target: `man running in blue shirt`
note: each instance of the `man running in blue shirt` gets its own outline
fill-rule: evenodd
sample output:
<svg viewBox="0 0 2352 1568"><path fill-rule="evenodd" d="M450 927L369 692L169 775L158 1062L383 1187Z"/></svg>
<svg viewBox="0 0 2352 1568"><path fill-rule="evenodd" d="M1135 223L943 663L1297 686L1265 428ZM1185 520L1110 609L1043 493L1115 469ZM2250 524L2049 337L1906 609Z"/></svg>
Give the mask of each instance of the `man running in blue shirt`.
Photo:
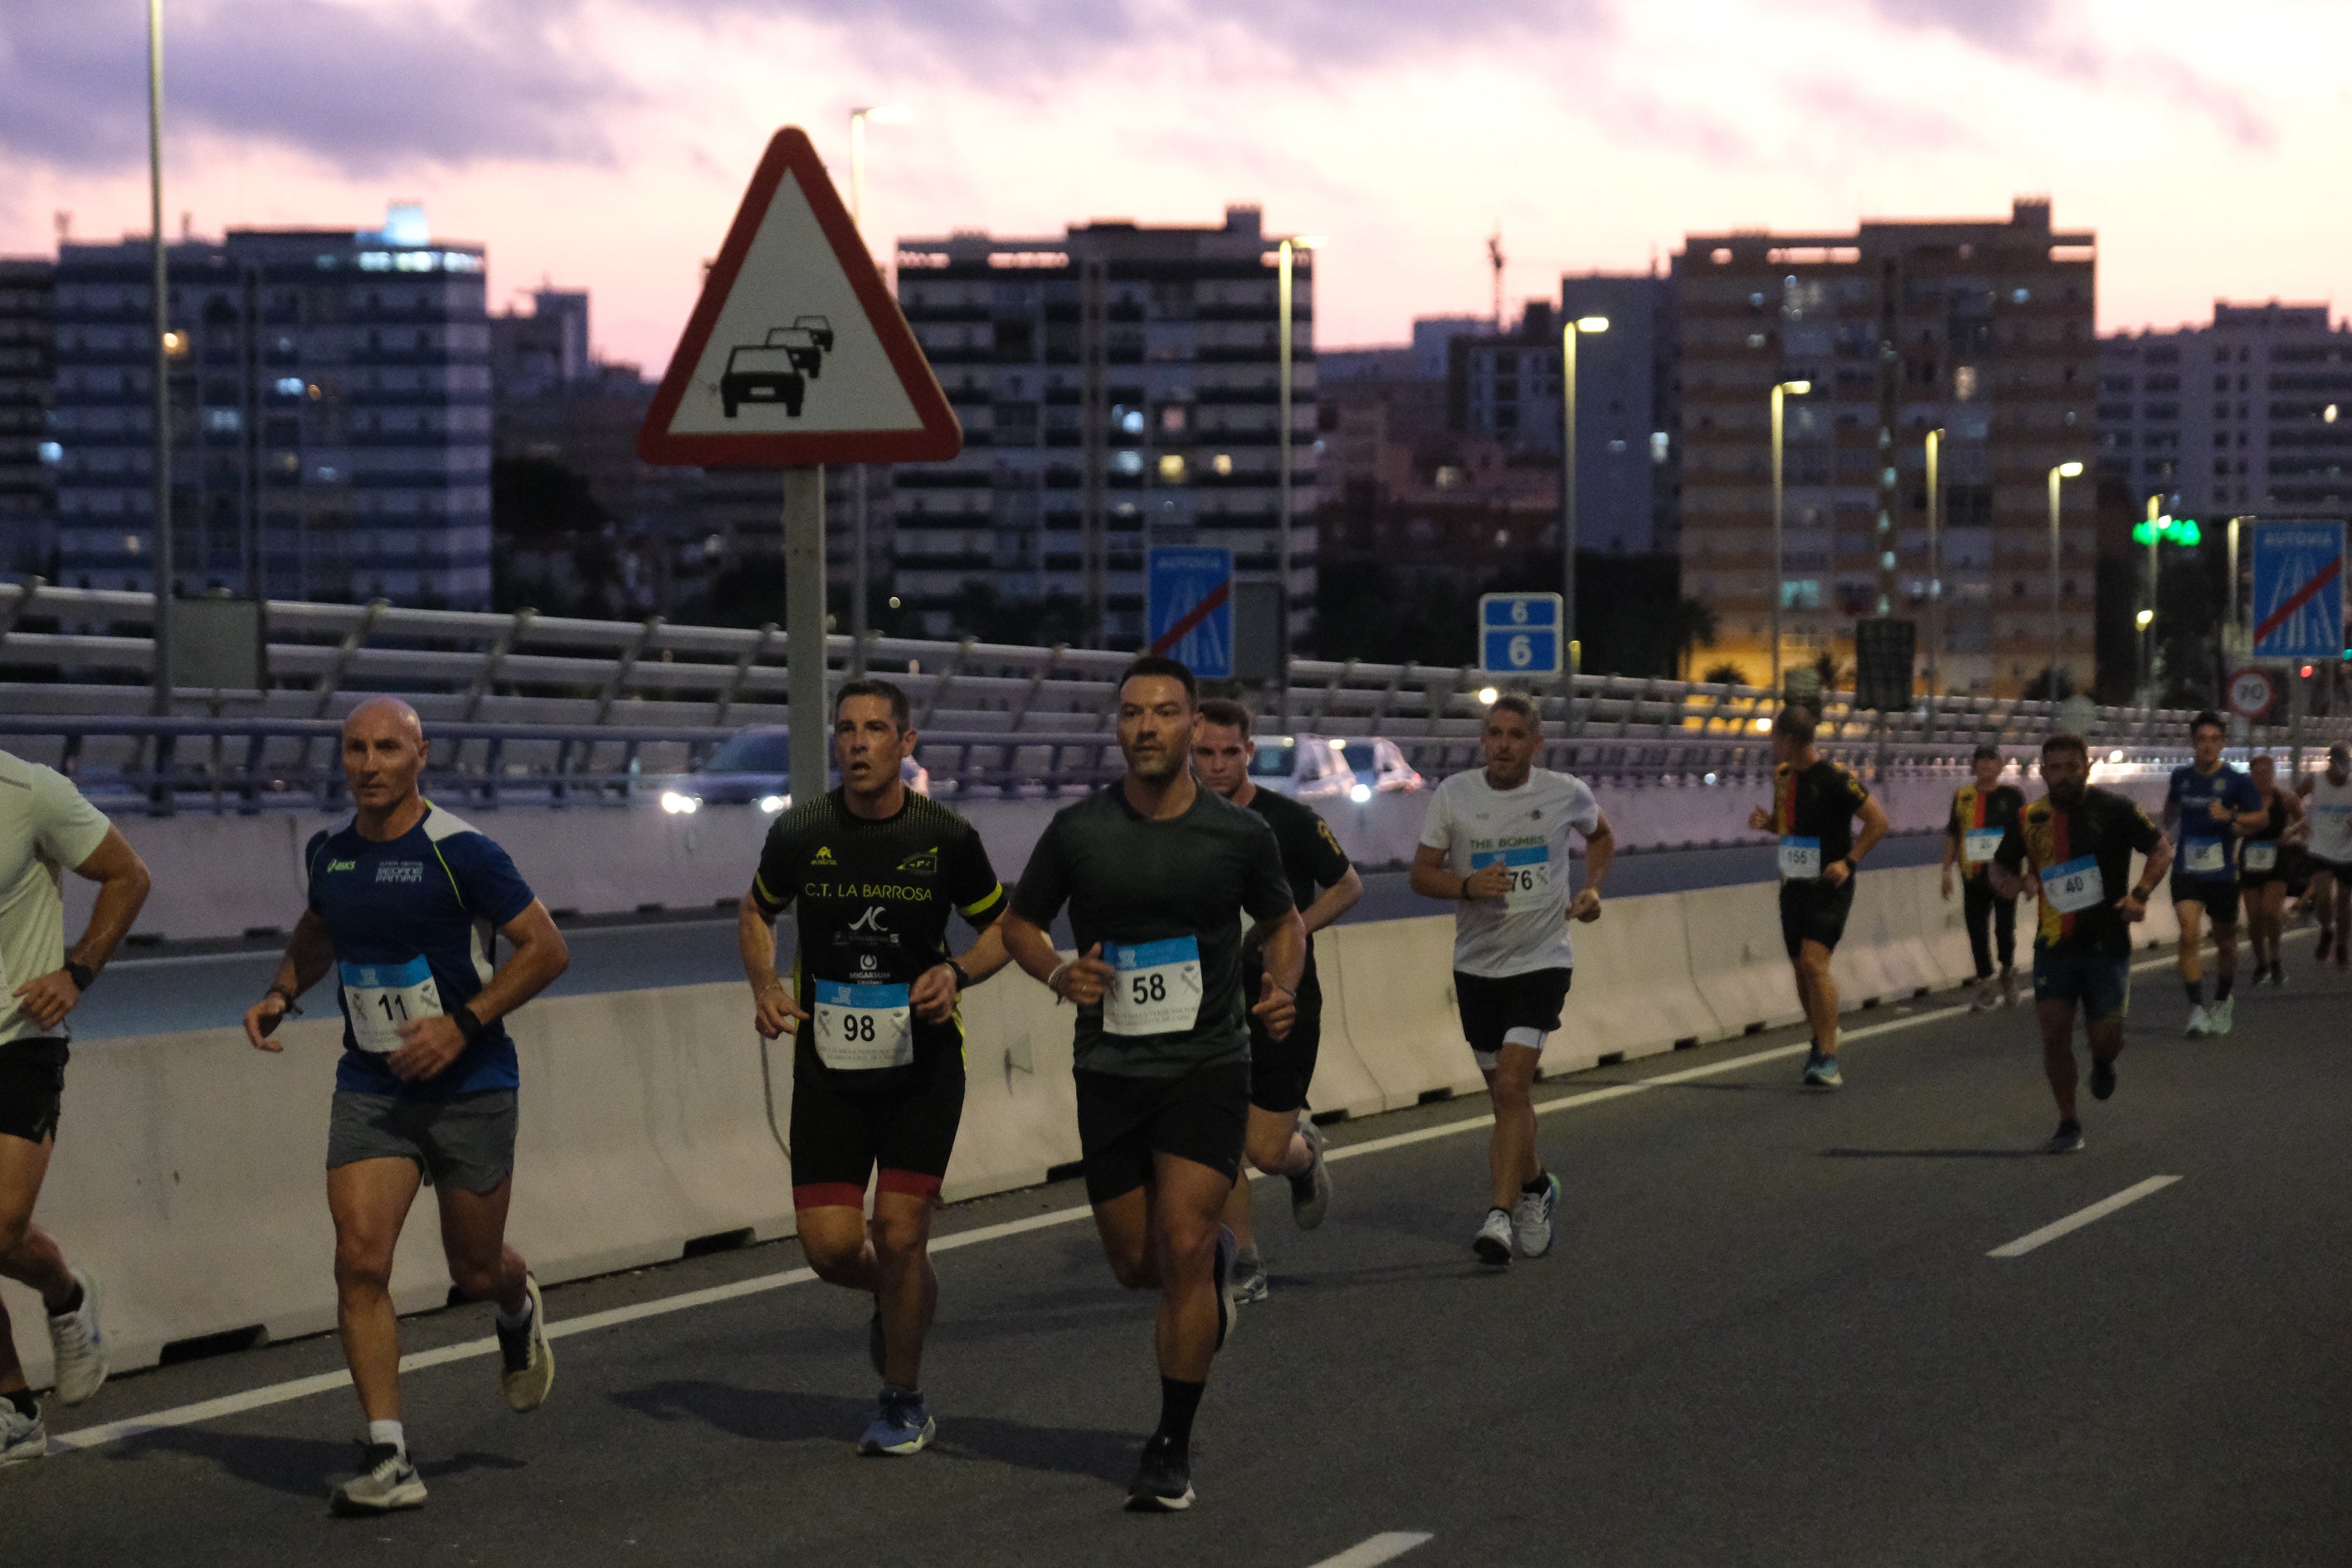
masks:
<svg viewBox="0 0 2352 1568"><path fill-rule="evenodd" d="M2228 730L2221 714L2208 710L2195 715L2190 727L2194 761L2173 771L2160 821L2168 832L2178 827L2179 853L2171 872L2170 891L2179 925L2178 967L2190 1005L2186 1036L2223 1036L2231 1030L2240 904L2238 838L2267 826L2268 805L2248 775L2221 759ZM2210 1011L2205 1005L2201 958L2202 927L2210 919L2216 945L2216 998Z"/></svg>
<svg viewBox="0 0 2352 1568"><path fill-rule="evenodd" d="M459 1295L497 1303L502 1390L512 1409L529 1412L543 1402L554 1375L540 1291L524 1261L505 1241L517 1122L518 1056L501 1020L564 972L569 953L549 914L497 844L418 792L427 748L417 714L406 703L382 696L363 702L345 720L341 754L356 814L340 828L313 836L305 856L310 897L268 993L244 1015L249 1041L263 1051L283 1048L269 1037L306 989L335 970L345 1028L329 1130L327 1194L336 1232L335 1270L341 1337L369 1429L362 1472L331 1493L336 1512L366 1516L422 1506L426 1490L408 1456L400 1413L398 1325L389 1287L396 1242L422 1181L436 1185L445 1252ZM491 967L493 932L513 947L504 965Z"/></svg>

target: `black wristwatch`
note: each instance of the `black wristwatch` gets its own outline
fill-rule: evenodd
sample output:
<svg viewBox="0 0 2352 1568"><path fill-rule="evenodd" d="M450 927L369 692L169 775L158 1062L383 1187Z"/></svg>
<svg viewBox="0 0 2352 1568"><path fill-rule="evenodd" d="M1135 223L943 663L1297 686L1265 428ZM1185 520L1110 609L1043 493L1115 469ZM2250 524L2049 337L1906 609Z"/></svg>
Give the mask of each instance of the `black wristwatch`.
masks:
<svg viewBox="0 0 2352 1568"><path fill-rule="evenodd" d="M488 1026L474 1014L469 1005L462 1005L448 1016L456 1024L468 1047L475 1045L483 1037Z"/></svg>
<svg viewBox="0 0 2352 1568"><path fill-rule="evenodd" d="M68 959L62 966L62 970L74 984L79 991L85 993L91 987L96 977L96 972L87 965Z"/></svg>
<svg viewBox="0 0 2352 1568"><path fill-rule="evenodd" d="M958 992L969 987L971 984L971 978L960 963L951 958L944 962L954 975Z"/></svg>

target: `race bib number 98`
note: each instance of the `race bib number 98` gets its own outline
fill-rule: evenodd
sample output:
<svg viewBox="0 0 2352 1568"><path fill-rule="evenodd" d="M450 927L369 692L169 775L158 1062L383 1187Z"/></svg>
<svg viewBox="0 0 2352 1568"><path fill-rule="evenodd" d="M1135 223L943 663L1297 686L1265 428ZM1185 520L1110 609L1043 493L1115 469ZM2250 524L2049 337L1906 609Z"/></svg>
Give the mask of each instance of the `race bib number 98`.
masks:
<svg viewBox="0 0 2352 1568"><path fill-rule="evenodd" d="M1104 944L1104 958L1116 971L1103 1002L1105 1027L1113 1034L1139 1036L1189 1031L1196 1025L1204 988L1197 937L1188 936L1139 944Z"/></svg>
<svg viewBox="0 0 2352 1568"><path fill-rule="evenodd" d="M819 1058L826 1067L845 1071L873 1070L910 1065L914 1059L909 987L904 984L854 984L819 981L815 984L814 1046Z"/></svg>
<svg viewBox="0 0 2352 1568"><path fill-rule="evenodd" d="M1472 852L1471 866L1474 873L1490 865L1502 865L1507 877L1504 901L1507 911L1513 913L1547 909L1551 898L1551 868L1548 845L1535 845Z"/></svg>
<svg viewBox="0 0 2352 1568"><path fill-rule="evenodd" d="M390 1054L403 1046L398 1029L412 1022L445 1015L437 987L425 958L419 956L401 964L340 963L339 970L346 1012L356 1047L371 1054Z"/></svg>
<svg viewBox="0 0 2352 1568"><path fill-rule="evenodd" d="M2071 914L2105 902L2103 877L2095 857L2084 857L2049 868L2042 876L2042 895L2053 909L2063 914Z"/></svg>

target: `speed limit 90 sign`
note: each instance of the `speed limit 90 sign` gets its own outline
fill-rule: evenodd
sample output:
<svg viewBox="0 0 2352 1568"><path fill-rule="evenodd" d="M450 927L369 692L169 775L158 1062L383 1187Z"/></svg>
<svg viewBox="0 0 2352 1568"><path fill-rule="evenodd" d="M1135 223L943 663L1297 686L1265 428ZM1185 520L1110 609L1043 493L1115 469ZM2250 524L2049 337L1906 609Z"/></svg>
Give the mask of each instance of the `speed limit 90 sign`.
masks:
<svg viewBox="0 0 2352 1568"><path fill-rule="evenodd" d="M1482 668L1487 674L1527 677L1558 676L1562 668L1562 597L1557 594L1488 594L1479 603L1479 630Z"/></svg>

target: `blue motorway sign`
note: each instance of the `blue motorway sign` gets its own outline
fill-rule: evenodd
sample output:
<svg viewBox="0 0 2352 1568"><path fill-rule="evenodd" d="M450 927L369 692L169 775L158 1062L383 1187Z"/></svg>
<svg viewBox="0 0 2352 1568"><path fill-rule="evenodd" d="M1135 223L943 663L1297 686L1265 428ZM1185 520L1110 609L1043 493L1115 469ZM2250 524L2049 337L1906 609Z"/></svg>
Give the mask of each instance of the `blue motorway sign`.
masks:
<svg viewBox="0 0 2352 1568"><path fill-rule="evenodd" d="M1488 594L1480 597L1478 616L1482 668L1489 674L1557 678L1563 671L1562 626L1562 596L1558 594Z"/></svg>
<svg viewBox="0 0 2352 1568"><path fill-rule="evenodd" d="M2345 649L2343 589L2345 533L2342 522L2257 521L2252 529L2252 653L2255 658L2289 659L2340 657Z"/></svg>
<svg viewBox="0 0 2352 1568"><path fill-rule="evenodd" d="M1233 588L1234 569L1233 551L1222 547L1154 547L1149 551L1147 578L1147 647L1151 653L1177 658L1202 679L1231 679L1233 672L1234 650Z"/></svg>

